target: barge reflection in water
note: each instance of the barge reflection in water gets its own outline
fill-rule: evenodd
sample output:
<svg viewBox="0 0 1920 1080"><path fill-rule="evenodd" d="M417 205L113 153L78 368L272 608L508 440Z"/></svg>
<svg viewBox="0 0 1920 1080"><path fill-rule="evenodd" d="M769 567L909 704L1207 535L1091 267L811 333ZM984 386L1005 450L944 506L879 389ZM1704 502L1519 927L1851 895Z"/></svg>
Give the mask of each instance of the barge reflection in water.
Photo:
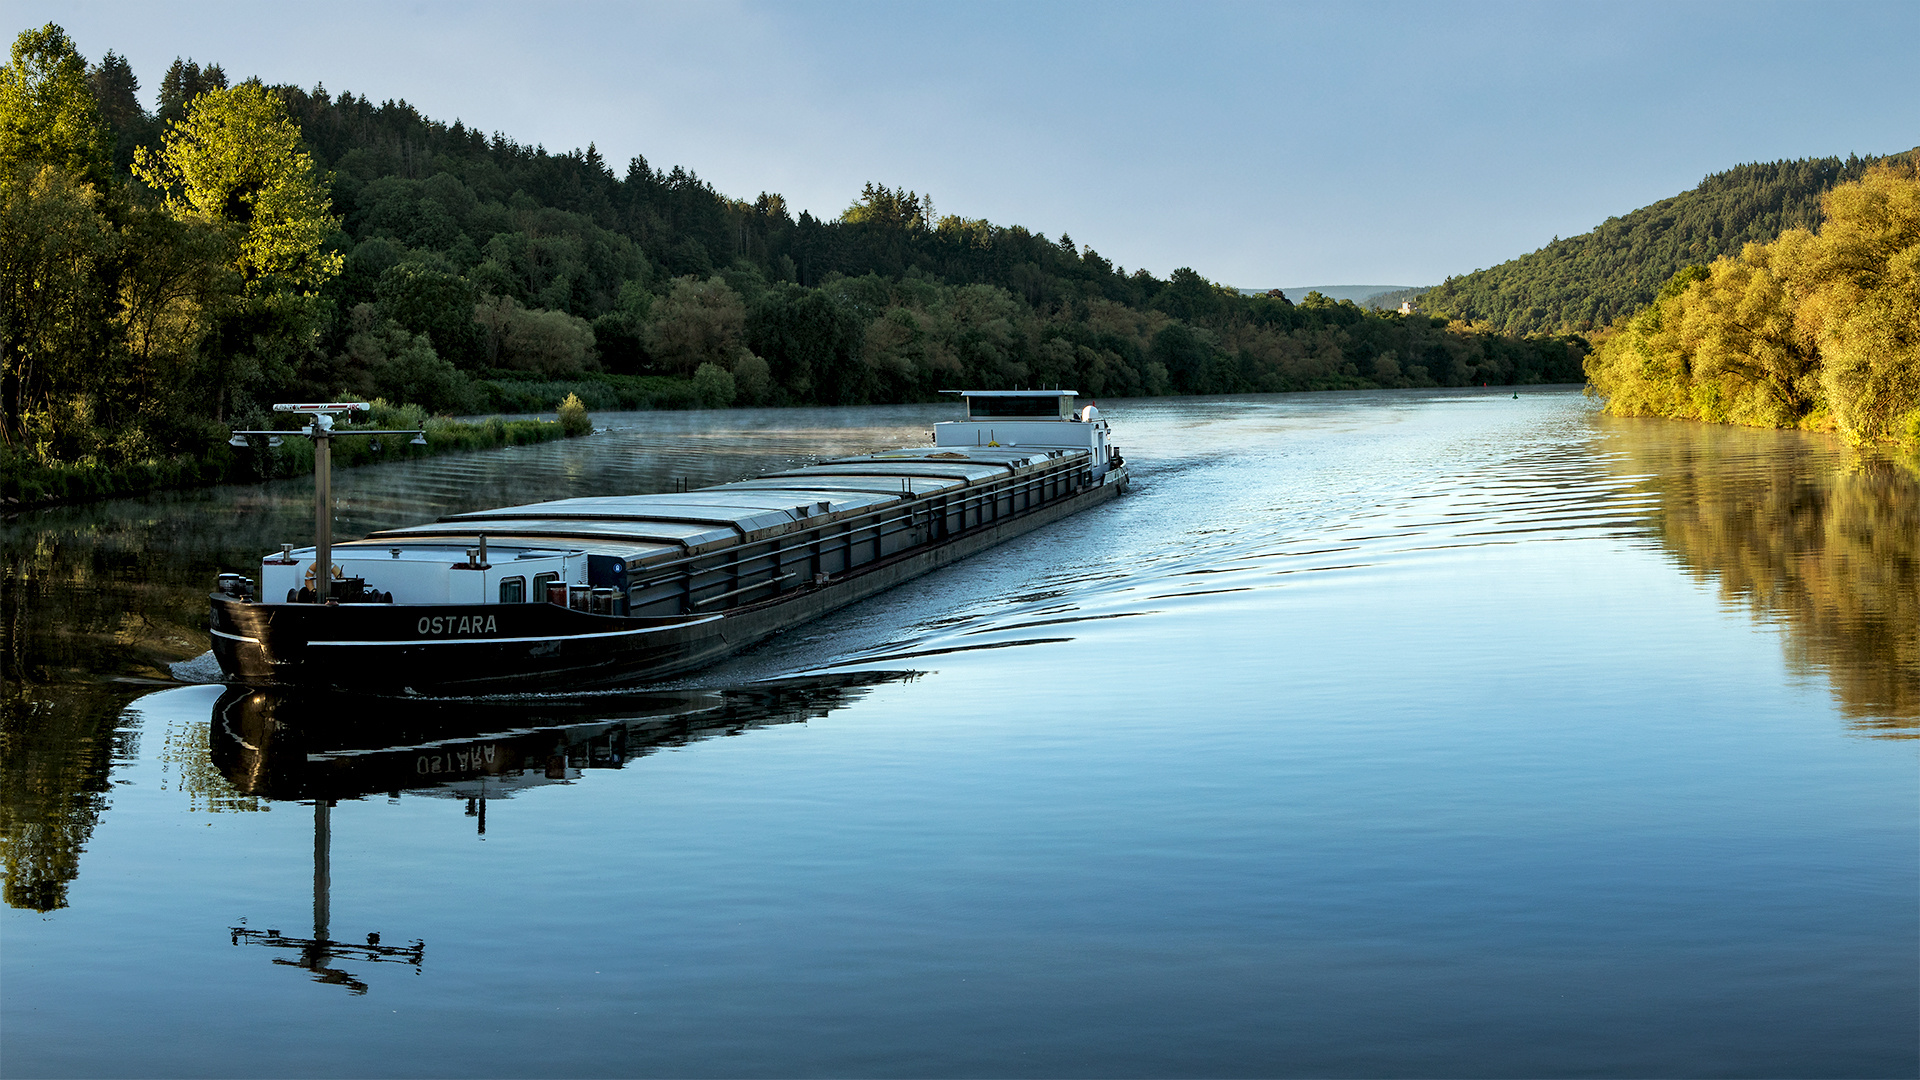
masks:
<svg viewBox="0 0 1920 1080"><path fill-rule="evenodd" d="M291 951L271 962L310 971L314 982L343 986L354 995L366 995L370 985L338 962L407 964L418 974L425 960L425 943L417 938L405 945L383 944L380 931L366 932L364 944L332 937L331 811L337 801L384 793L394 799L404 791L463 799L480 835L486 832L488 803L529 787L568 783L590 769L617 769L656 750L776 724L800 723L823 716L876 684L912 680L913 672L860 672L729 689L610 694L571 699L414 701L331 694L288 694L233 686L217 699L207 726L207 757L239 796L313 804L313 929L309 938L241 925L228 927L230 942Z"/></svg>
<svg viewBox="0 0 1920 1080"><path fill-rule="evenodd" d="M273 957L273 964L310 970L314 982L345 986L355 995L365 995L369 984L332 963L343 958L367 963L396 962L410 964L417 975L424 961L425 943L417 938L407 946L383 945L379 932L368 932L364 944L334 940L331 935L331 800L314 800L313 930L310 939L284 935L277 929L254 930L244 924L228 928L232 945L250 944L297 951L297 958Z"/></svg>
<svg viewBox="0 0 1920 1080"><path fill-rule="evenodd" d="M864 671L732 688L612 693L561 698L422 700L229 688L217 701L207 729L212 762L238 793L275 800L335 800L408 791L466 800L484 834L484 801L509 797L520 789L576 780L587 769L620 768L636 758L705 738L823 717L877 684L913 680L911 672Z"/></svg>

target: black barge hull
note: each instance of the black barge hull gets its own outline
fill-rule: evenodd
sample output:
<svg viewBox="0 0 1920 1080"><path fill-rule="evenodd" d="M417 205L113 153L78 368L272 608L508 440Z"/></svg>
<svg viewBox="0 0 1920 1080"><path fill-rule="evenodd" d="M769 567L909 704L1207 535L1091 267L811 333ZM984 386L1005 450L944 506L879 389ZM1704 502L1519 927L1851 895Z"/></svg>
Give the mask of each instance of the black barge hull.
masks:
<svg viewBox="0 0 1920 1080"><path fill-rule="evenodd" d="M1117 469L1098 480L1079 482L1023 512L974 524L956 531L933 529L924 541L834 574L819 575L776 595L705 614L641 617L594 614L548 603L460 605L257 603L218 593L212 596L211 638L214 654L230 680L259 687L336 689L389 694L460 695L569 691L638 683L705 666L784 630L1113 498L1127 486L1125 470Z"/></svg>

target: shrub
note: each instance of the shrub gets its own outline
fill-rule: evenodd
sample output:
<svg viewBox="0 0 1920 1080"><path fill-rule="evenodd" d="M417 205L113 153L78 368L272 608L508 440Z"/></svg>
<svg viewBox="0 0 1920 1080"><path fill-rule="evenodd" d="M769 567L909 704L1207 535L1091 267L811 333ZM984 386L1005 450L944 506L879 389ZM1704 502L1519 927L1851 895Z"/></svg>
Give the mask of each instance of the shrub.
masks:
<svg viewBox="0 0 1920 1080"><path fill-rule="evenodd" d="M723 408L731 403L736 393L734 375L712 363L702 363L695 372L693 380L695 394L703 406L710 408Z"/></svg>
<svg viewBox="0 0 1920 1080"><path fill-rule="evenodd" d="M585 404L577 394L569 393L559 406L558 419L562 433L569 438L590 434L592 430L592 423Z"/></svg>

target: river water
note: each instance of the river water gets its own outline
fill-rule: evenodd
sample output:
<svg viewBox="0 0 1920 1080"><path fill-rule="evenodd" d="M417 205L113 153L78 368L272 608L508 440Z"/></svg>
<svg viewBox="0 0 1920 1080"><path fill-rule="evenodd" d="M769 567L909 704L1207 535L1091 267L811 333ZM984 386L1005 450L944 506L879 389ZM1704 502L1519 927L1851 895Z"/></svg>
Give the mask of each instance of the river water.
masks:
<svg viewBox="0 0 1920 1080"><path fill-rule="evenodd" d="M211 576L311 533L311 482L291 481L24 513L2 523L5 900L0 933L0 1069L9 1075L1350 1075L1916 1075L1920 1050L1920 483L1909 465L1852 454L1826 437L1603 418L1575 391L1311 394L1104 405L1136 476L1132 493L667 685L574 698L426 703L280 698L172 679L169 665L201 654ZM839 453L920 442L946 407L611 415L593 438L339 473L341 534L505 503L723 481Z"/></svg>

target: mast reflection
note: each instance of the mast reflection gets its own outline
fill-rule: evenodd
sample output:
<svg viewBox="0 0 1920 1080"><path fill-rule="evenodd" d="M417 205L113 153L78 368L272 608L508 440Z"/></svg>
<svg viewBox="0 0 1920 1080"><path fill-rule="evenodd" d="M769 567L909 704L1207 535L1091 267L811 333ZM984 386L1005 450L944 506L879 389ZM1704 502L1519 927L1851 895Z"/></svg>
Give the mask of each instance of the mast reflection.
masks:
<svg viewBox="0 0 1920 1080"><path fill-rule="evenodd" d="M424 942L416 938L409 946L382 946L379 932L367 933L365 945L331 940L330 931L330 802L316 799L314 835L313 935L309 938L287 936L274 929L256 931L243 926L229 928L233 945L251 944L297 951L297 958L273 957L274 964L301 968L312 972L314 982L346 986L351 994L364 995L368 990L368 984L342 969L331 966L333 960L342 958L368 962L405 962L419 972L424 960Z"/></svg>
<svg viewBox="0 0 1920 1080"><path fill-rule="evenodd" d="M663 748L772 725L805 722L845 706L879 683L910 680L916 673L864 672L727 689L617 694L565 699L421 701L228 689L215 703L208 731L211 761L239 793L279 801L310 802L314 808L313 926L310 938L240 926L228 927L232 943L285 950L295 955L273 957L273 964L306 969L315 982L344 986L353 994L367 994L368 983L335 963L404 963L419 973L425 961L425 942L383 946L380 932L366 933L364 944L331 937L331 809L338 800L382 794L397 798L402 791L463 801L479 835L485 835L488 800L509 798L524 788L570 783L591 769L616 769Z"/></svg>

